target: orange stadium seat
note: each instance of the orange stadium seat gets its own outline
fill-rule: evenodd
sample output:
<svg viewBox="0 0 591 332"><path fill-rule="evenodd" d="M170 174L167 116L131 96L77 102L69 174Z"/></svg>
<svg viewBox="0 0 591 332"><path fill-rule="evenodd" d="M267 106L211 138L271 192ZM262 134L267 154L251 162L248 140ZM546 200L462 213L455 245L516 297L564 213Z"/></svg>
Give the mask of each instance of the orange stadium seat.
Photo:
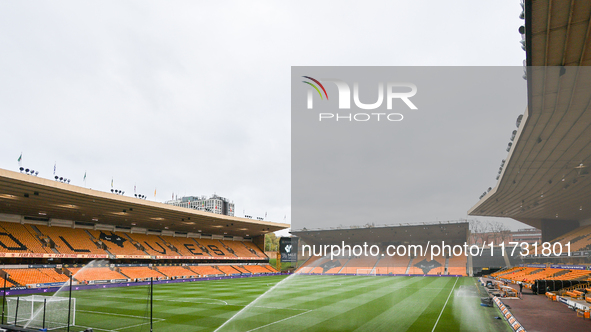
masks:
<svg viewBox="0 0 591 332"><path fill-rule="evenodd" d="M217 268L227 275L239 274L241 272L229 265L218 265Z"/></svg>
<svg viewBox="0 0 591 332"><path fill-rule="evenodd" d="M15 253L53 253L50 248L44 247L40 240L35 235L34 231L30 225L25 225L7 222L0 222L0 252Z"/></svg>
<svg viewBox="0 0 591 332"><path fill-rule="evenodd" d="M16 285L9 281L3 278L0 278L0 288L6 287L7 288L16 286Z"/></svg>
<svg viewBox="0 0 591 332"><path fill-rule="evenodd" d="M132 279L139 279L158 278L162 278L166 276L159 272L148 267L121 267L120 272L126 276Z"/></svg>
<svg viewBox="0 0 591 332"><path fill-rule="evenodd" d="M252 253L249 249L243 242L239 241L235 241L223 240L224 241L220 241L233 250L237 257L258 257L256 254Z"/></svg>
<svg viewBox="0 0 591 332"><path fill-rule="evenodd" d="M46 283L64 282L70 279L66 276L58 273L53 269L47 268L38 269L30 268L26 268L22 269L5 269L4 271L9 274L9 278L13 280L17 283L24 286L29 284Z"/></svg>
<svg viewBox="0 0 591 332"><path fill-rule="evenodd" d="M48 236L55 244L58 251L63 254L107 254L104 250L97 248L96 244L91 239L87 232L83 229L77 229L62 227L52 227L37 225L36 228L44 235Z"/></svg>
<svg viewBox="0 0 591 332"><path fill-rule="evenodd" d="M195 239L196 242L204 248L208 253L210 255L215 258L216 257L237 257L233 255L232 255L228 252L227 251L218 240L204 239Z"/></svg>
<svg viewBox="0 0 591 332"><path fill-rule="evenodd" d="M81 282L88 281L102 280L123 279L128 279L123 275L106 267L93 267L84 269L80 268L67 268L73 274L75 279Z"/></svg>
<svg viewBox="0 0 591 332"><path fill-rule="evenodd" d="M559 242L563 244L570 242L571 244L571 252L591 249L591 225L579 227L551 241L552 243ZM563 250L567 250L564 247Z"/></svg>
<svg viewBox="0 0 591 332"><path fill-rule="evenodd" d="M135 233L127 234L130 238L139 243L143 246L145 250L149 255L158 256L181 256L178 252L174 251L169 247L166 244L159 236L155 235L150 235Z"/></svg>
<svg viewBox="0 0 591 332"><path fill-rule="evenodd" d="M89 231L95 239L99 240L106 245L109 252L114 255L138 255L145 256L149 254L136 248L125 234L117 232L106 231L100 230L89 230Z"/></svg>
<svg viewBox="0 0 591 332"><path fill-rule="evenodd" d="M296 270L296 273L311 273L312 269L317 265L321 257L315 256L313 256L306 260L302 266Z"/></svg>
<svg viewBox="0 0 591 332"><path fill-rule="evenodd" d="M467 276L467 256L463 255L459 256L451 255L453 256L449 257L448 264L448 274L454 275L458 275Z"/></svg>
<svg viewBox="0 0 591 332"><path fill-rule="evenodd" d="M163 236L161 238L167 242L175 247L182 256L204 256L209 257L210 255L204 252L192 238Z"/></svg>
<svg viewBox="0 0 591 332"><path fill-rule="evenodd" d="M212 266L206 265L200 265L198 266L189 266L187 267L198 275L203 276L222 275L223 273L219 270Z"/></svg>
<svg viewBox="0 0 591 332"><path fill-rule="evenodd" d="M591 271L585 270L561 270L567 272L553 277L546 278L546 280L567 280L584 279L590 276L591 275Z"/></svg>
<svg viewBox="0 0 591 332"><path fill-rule="evenodd" d="M492 277L499 277L503 275L512 273L517 272L523 270L523 267L513 267L511 268L506 270L498 271L494 273L491 274Z"/></svg>
<svg viewBox="0 0 591 332"><path fill-rule="evenodd" d="M387 255L380 258L376 265L375 272L377 274L405 274L410 261L410 257L406 256L391 256Z"/></svg>
<svg viewBox="0 0 591 332"><path fill-rule="evenodd" d="M252 273L255 274L266 273L270 273L270 271L264 267L260 265L244 265L245 269L246 269Z"/></svg>
<svg viewBox="0 0 591 332"><path fill-rule="evenodd" d="M198 274L184 267L180 266L161 266L157 267L158 272L162 273L168 277L189 277L198 275Z"/></svg>
<svg viewBox="0 0 591 332"><path fill-rule="evenodd" d="M247 241L242 241L242 242L245 246L253 251L257 256L265 258L268 258L260 248L256 246L253 242Z"/></svg>
<svg viewBox="0 0 591 332"><path fill-rule="evenodd" d="M372 270L377 262L379 257L367 256L362 256L360 257L352 257L343 268L339 273L346 274L357 274L359 270ZM370 271L365 271L366 274L369 274Z"/></svg>
<svg viewBox="0 0 591 332"><path fill-rule="evenodd" d="M279 271L270 265L263 265L263 267L267 269L271 272L273 273L277 273Z"/></svg>
<svg viewBox="0 0 591 332"><path fill-rule="evenodd" d="M249 271L245 269L243 265L232 265L232 267L239 271L241 273L250 273Z"/></svg>

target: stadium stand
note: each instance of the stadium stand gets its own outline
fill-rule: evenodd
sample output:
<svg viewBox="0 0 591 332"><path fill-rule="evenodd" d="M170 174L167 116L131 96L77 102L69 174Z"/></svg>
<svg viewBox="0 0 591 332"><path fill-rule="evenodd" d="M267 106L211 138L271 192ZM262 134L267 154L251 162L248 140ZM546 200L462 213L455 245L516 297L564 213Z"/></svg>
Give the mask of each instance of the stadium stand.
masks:
<svg viewBox="0 0 591 332"><path fill-rule="evenodd" d="M158 236L154 235L150 235L135 233L130 234L123 234L127 237L135 242L139 243L149 255L156 256L180 256L180 254L176 251L167 246L165 242Z"/></svg>
<svg viewBox="0 0 591 332"><path fill-rule="evenodd" d="M208 253L204 252L192 238L180 237L175 237L165 236L160 238L164 240L175 247L182 256L212 256Z"/></svg>
<svg viewBox="0 0 591 332"><path fill-rule="evenodd" d="M92 254L124 256L139 256L149 258L148 256L184 256L191 257L200 256L216 258L252 258L269 259L266 255L250 241L237 241L204 239L140 234L86 229L39 225L21 224L6 222L0 222L0 252L12 253L61 254Z"/></svg>
<svg viewBox="0 0 591 332"><path fill-rule="evenodd" d="M467 256L463 255L458 256L452 255L448 260L448 266L447 273L451 275L458 275L467 276Z"/></svg>
<svg viewBox="0 0 591 332"><path fill-rule="evenodd" d="M264 266L258 265L244 265L244 268L254 274L265 273L270 273L268 269L267 270Z"/></svg>
<svg viewBox="0 0 591 332"><path fill-rule="evenodd" d="M235 254L239 257L257 257L259 256L252 252L244 245L244 243L240 241L219 241L221 242L234 251Z"/></svg>
<svg viewBox="0 0 591 332"><path fill-rule="evenodd" d="M410 274L443 274L445 266L445 257L441 256L435 256L433 260L431 260L431 255L429 251L422 256L418 256L414 257L408 272Z"/></svg>
<svg viewBox="0 0 591 332"><path fill-rule="evenodd" d="M570 242L571 244L571 251L591 250L591 225L587 226L579 227L551 241L553 243L559 242L563 244Z"/></svg>
<svg viewBox="0 0 591 332"><path fill-rule="evenodd" d="M148 267L120 267L120 273L131 279L139 279L158 278L162 278L166 276L159 272Z"/></svg>
<svg viewBox="0 0 591 332"><path fill-rule="evenodd" d="M232 256L236 257L236 256L229 254L226 250L221 244L218 240L204 239L195 239L195 240L200 246L200 248L209 254L213 257L228 256Z"/></svg>
<svg viewBox="0 0 591 332"><path fill-rule="evenodd" d="M215 266L205 265L201 265L197 266L188 266L189 269L197 274L197 275L202 276L222 275L223 273L219 270L214 267Z"/></svg>
<svg viewBox="0 0 591 332"><path fill-rule="evenodd" d="M107 248L108 252L114 255L136 255L145 256L148 254L145 252L140 250L130 241L128 237L121 233L117 232L97 230L89 230L89 233L96 239L102 242Z"/></svg>
<svg viewBox="0 0 591 332"><path fill-rule="evenodd" d="M271 272L271 273L275 273L279 272L279 271L270 265L264 265L262 266Z"/></svg>
<svg viewBox="0 0 591 332"><path fill-rule="evenodd" d="M168 277L186 277L197 276L197 273L194 272L184 267L180 266L160 266L156 268L158 272L162 273Z"/></svg>
<svg viewBox="0 0 591 332"><path fill-rule="evenodd" d="M3 288L6 286L6 288L17 286L11 282L10 281L3 278L0 278L0 287Z"/></svg>
<svg viewBox="0 0 591 332"><path fill-rule="evenodd" d="M379 257L367 256L362 256L360 257L352 257L343 268L339 273L350 274L357 274L360 269L369 271L365 271L367 275L372 270L378 261Z"/></svg>
<svg viewBox="0 0 591 332"><path fill-rule="evenodd" d="M249 241L243 241L242 243L246 246L248 250L254 254L259 257L266 258L268 258L255 244Z"/></svg>
<svg viewBox="0 0 591 332"><path fill-rule="evenodd" d="M96 267L94 268L67 268L72 273L74 278L80 282L89 281L103 280L124 279L128 279L123 275L106 267Z"/></svg>
<svg viewBox="0 0 591 332"><path fill-rule="evenodd" d="M498 277L509 274L514 273L520 271L524 269L523 267L512 267L512 268L501 270L491 274L492 277Z"/></svg>
<svg viewBox="0 0 591 332"><path fill-rule="evenodd" d="M55 248L62 254L106 254L106 252L98 247L91 239L84 229L77 229L61 227L51 227L40 225L30 226L36 228L45 236L49 237L55 244Z"/></svg>
<svg viewBox="0 0 591 332"><path fill-rule="evenodd" d="M57 273L54 269L46 268L37 269L33 268L28 268L24 269L4 269L5 272L8 273L10 279L14 281L18 284L24 286L31 284L45 283L62 282L69 280L67 276Z"/></svg>
<svg viewBox="0 0 591 332"><path fill-rule="evenodd" d="M375 270L376 274L405 274L407 270L410 261L410 257L406 256L390 256L386 255L377 262Z"/></svg>
<svg viewBox="0 0 591 332"><path fill-rule="evenodd" d="M518 252L518 250L513 251L513 247L506 247L505 250L505 254L508 259L511 266L517 266L523 263L521 255Z"/></svg>
<svg viewBox="0 0 591 332"><path fill-rule="evenodd" d="M311 270L316 266L318 262L317 261L321 258L317 256L313 256L309 258L296 270L296 273L310 273Z"/></svg>
<svg viewBox="0 0 591 332"><path fill-rule="evenodd" d="M548 280L576 280L581 279L579 280L584 280L590 276L591 275L591 271L587 270L563 270L562 269L563 273L556 273L554 277L550 277L545 279Z"/></svg>
<svg viewBox="0 0 591 332"><path fill-rule="evenodd" d="M0 244L2 252L15 253L52 253L51 248L44 246L36 236L30 225L25 225L7 222L0 222Z"/></svg>
<svg viewBox="0 0 591 332"><path fill-rule="evenodd" d="M232 265L233 268L237 270L241 273L250 273L250 271L246 270L244 266L242 265Z"/></svg>
<svg viewBox="0 0 591 332"><path fill-rule="evenodd" d="M225 274L228 275L239 274L240 272L236 269L229 265L220 265L216 267Z"/></svg>

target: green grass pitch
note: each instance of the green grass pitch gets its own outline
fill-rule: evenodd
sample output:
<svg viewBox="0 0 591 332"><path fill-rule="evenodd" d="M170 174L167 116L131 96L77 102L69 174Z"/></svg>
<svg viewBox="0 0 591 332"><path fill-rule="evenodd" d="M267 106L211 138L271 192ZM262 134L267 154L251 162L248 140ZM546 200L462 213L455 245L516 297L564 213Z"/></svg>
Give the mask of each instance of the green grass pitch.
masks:
<svg viewBox="0 0 591 332"><path fill-rule="evenodd" d="M475 278L436 277L323 276L293 275L289 277L275 276L170 284L154 285L153 322L154 331L164 332L219 331L419 331L431 332L436 331L511 331L506 322L492 318L501 315L497 308L480 307L480 297ZM83 331L85 327L92 327L96 332L113 331L149 331L149 298L148 287L138 286L73 292L73 296L77 298L76 326L69 331Z"/></svg>

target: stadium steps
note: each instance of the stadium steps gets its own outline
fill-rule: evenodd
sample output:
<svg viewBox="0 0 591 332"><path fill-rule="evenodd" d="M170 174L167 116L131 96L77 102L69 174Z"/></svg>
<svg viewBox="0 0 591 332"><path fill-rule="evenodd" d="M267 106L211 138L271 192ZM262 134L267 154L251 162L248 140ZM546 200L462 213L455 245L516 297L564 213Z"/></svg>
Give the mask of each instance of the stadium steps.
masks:
<svg viewBox="0 0 591 332"><path fill-rule="evenodd" d="M55 254L60 254L60 252L56 249L56 245L54 241L48 236L44 234L40 231L36 225L29 225L30 227L36 234L31 234L34 236L41 242L48 246L48 248L52 250Z"/></svg>
<svg viewBox="0 0 591 332"><path fill-rule="evenodd" d="M414 259L414 257L410 257L412 258L410 259L406 269L405 272L405 274L409 274L410 268L412 267L412 263Z"/></svg>
<svg viewBox="0 0 591 332"><path fill-rule="evenodd" d="M179 251L174 245L167 241L161 236L156 236L161 240L162 240L165 245L171 250L174 252L178 253L179 255L183 256Z"/></svg>
<svg viewBox="0 0 591 332"><path fill-rule="evenodd" d="M472 256L468 251L468 258L467 256L468 266L468 276L472 277L474 275L473 270L473 261Z"/></svg>
<svg viewBox="0 0 591 332"><path fill-rule="evenodd" d="M34 225L30 225L32 229L36 232L38 236L46 236Z"/></svg>
<svg viewBox="0 0 591 332"><path fill-rule="evenodd" d="M570 273L572 271L570 270L565 269L563 270L562 270L556 273L549 277L553 278L566 274Z"/></svg>
<svg viewBox="0 0 591 332"><path fill-rule="evenodd" d="M197 241L195 238L191 238L198 246L202 252L206 255L210 257L214 257L209 253L209 249L208 249Z"/></svg>
<svg viewBox="0 0 591 332"><path fill-rule="evenodd" d="M219 274L226 275L226 273L221 270L217 265L211 265L211 267L219 271L221 273Z"/></svg>
<svg viewBox="0 0 591 332"><path fill-rule="evenodd" d="M521 271L524 268L516 268L514 269L509 267L505 267L500 270L492 274L494 276L499 277L504 275L507 274Z"/></svg>
<svg viewBox="0 0 591 332"><path fill-rule="evenodd" d="M444 270L444 274L448 274L449 262L449 256L446 256L445 259Z"/></svg>
<svg viewBox="0 0 591 332"><path fill-rule="evenodd" d="M375 270L379 262L382 257L383 256L378 256L378 258L376 262L372 268L370 272L370 274L375 272Z"/></svg>
<svg viewBox="0 0 591 332"><path fill-rule="evenodd" d="M101 249L105 251L108 255L113 256L114 256L108 249L106 245L104 244L100 244L98 239L95 238L89 231L85 229L84 231L89 237L91 241L95 244L98 249Z"/></svg>
<svg viewBox="0 0 591 332"><path fill-rule="evenodd" d="M337 273L341 273L347 265L351 260L351 257L349 257L347 261L346 260L345 264L343 264Z"/></svg>
<svg viewBox="0 0 591 332"><path fill-rule="evenodd" d="M25 285L21 285L18 283L13 279L12 279L7 271L8 270L3 270L1 271L5 272L7 277L5 278L7 282L12 283L14 285L27 286ZM1 288L3 285L3 279L2 281L2 286L0 286Z"/></svg>
<svg viewBox="0 0 591 332"><path fill-rule="evenodd" d="M122 234L128 239L129 239L130 243L138 250L144 252L146 255L151 256L153 256L146 251L144 246L138 241L134 239L128 234L123 232ZM164 242L165 244L167 243L165 242Z"/></svg>
<svg viewBox="0 0 591 332"><path fill-rule="evenodd" d="M259 256L255 250L251 250L253 249L249 247L242 241L239 241L240 243L252 253L258 257L262 257L260 256Z"/></svg>
<svg viewBox="0 0 591 332"><path fill-rule="evenodd" d="M223 242L224 241L219 240L218 241L226 251L232 255L235 255L233 256L238 257L234 251L233 249L232 249Z"/></svg>
<svg viewBox="0 0 591 332"><path fill-rule="evenodd" d="M506 267L511 268L512 266L509 259L508 255L504 254L501 256L503 256L506 266Z"/></svg>

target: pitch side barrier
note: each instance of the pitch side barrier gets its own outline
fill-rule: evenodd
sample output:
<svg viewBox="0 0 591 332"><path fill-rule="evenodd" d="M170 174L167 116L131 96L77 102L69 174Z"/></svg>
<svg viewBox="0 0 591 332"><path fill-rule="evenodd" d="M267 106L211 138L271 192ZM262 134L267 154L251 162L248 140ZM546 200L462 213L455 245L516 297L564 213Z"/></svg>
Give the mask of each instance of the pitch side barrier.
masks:
<svg viewBox="0 0 591 332"><path fill-rule="evenodd" d="M288 275L288 273L267 273L263 274L236 275L226 276L182 279L166 280L154 280L153 285L164 284L169 284L189 282L194 282L214 280L237 279L242 278L271 276L284 275ZM127 282L106 284L84 285L72 285L72 290L84 290L99 289L123 287L146 286L150 285L150 281L143 281L139 282ZM6 296L10 296L45 293L52 293L57 291L62 287L51 287L47 288L37 288L13 290L0 290L0 296L4 295L6 291Z"/></svg>
<svg viewBox="0 0 591 332"><path fill-rule="evenodd" d="M375 276L398 276L419 277L465 277L462 275L455 275L449 274L449 275L427 274L375 274ZM361 276L357 274L345 273L298 273L300 272L294 274L303 275L321 275L342 276ZM374 276L373 274L371 275L367 275L370 276Z"/></svg>

